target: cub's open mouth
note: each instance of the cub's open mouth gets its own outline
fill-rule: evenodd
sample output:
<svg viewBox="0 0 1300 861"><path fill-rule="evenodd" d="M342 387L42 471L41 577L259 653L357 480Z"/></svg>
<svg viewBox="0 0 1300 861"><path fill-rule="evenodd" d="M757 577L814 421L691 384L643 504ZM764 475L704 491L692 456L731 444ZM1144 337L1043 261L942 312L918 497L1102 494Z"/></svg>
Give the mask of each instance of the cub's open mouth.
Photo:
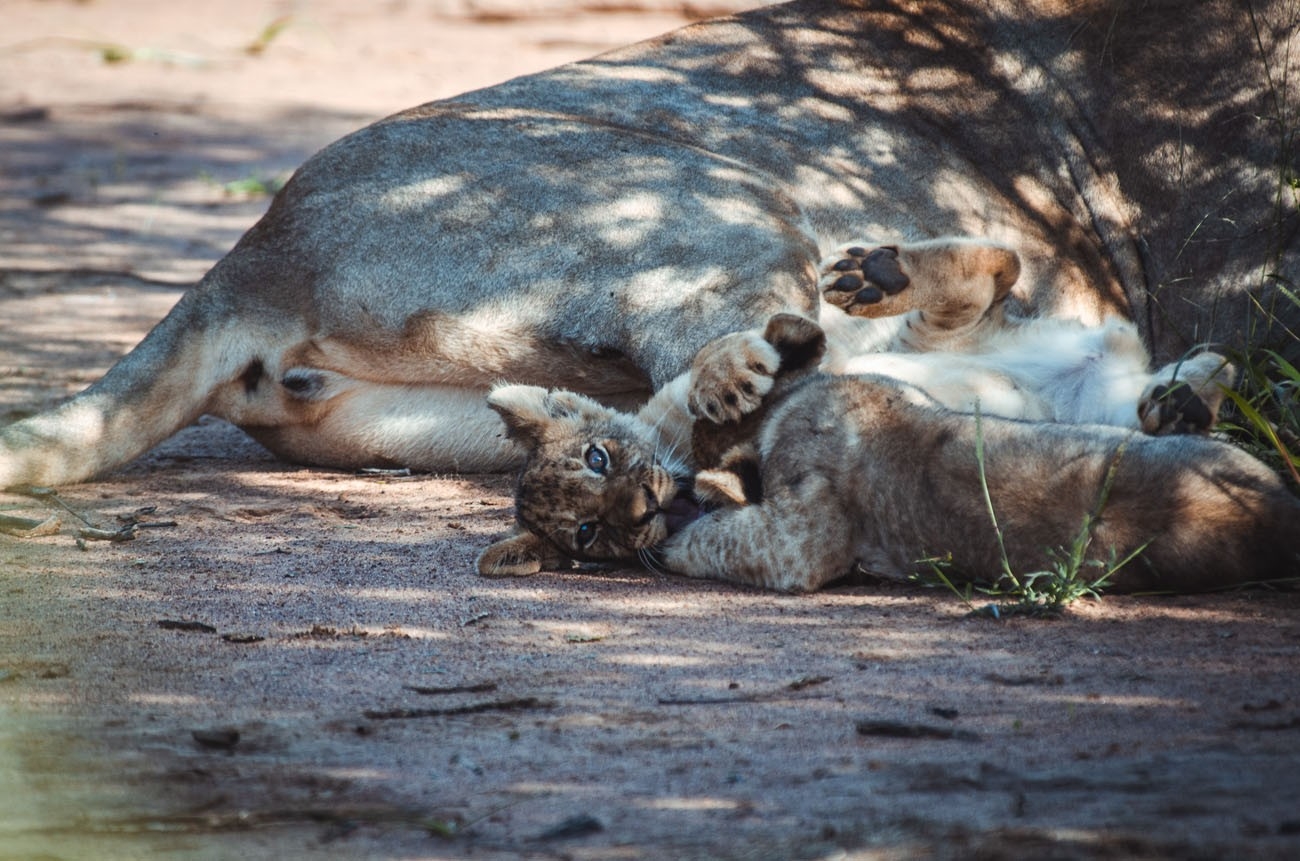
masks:
<svg viewBox="0 0 1300 861"><path fill-rule="evenodd" d="M662 511L669 536L673 535L697 519L703 514L704 510L695 499L692 492L690 483L679 484L677 495Z"/></svg>

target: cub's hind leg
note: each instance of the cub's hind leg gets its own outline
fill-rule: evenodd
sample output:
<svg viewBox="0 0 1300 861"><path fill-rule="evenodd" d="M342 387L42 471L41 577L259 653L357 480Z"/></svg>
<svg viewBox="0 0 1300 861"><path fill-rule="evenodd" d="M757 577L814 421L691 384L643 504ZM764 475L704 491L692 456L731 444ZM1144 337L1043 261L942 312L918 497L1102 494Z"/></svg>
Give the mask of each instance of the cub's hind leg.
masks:
<svg viewBox="0 0 1300 861"><path fill-rule="evenodd" d="M846 244L821 262L819 284L823 300L852 316L874 318L909 315L903 340L916 351L942 348L946 342L971 332L1010 292L1020 275L1020 259L1014 250L992 242L969 238L943 238L916 243L875 245L867 239Z"/></svg>
<svg viewBox="0 0 1300 861"><path fill-rule="evenodd" d="M1157 436L1188 433L1207 434L1217 422L1225 391L1234 385L1236 369L1222 355L1206 351L1184 361L1172 363L1154 374L1138 401L1138 418L1144 433Z"/></svg>

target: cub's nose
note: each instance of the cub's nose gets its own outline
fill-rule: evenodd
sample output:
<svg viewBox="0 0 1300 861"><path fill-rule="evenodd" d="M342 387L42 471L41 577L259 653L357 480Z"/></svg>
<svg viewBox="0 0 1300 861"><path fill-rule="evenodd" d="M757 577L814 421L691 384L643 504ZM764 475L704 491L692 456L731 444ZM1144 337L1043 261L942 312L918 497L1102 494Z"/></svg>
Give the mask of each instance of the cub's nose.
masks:
<svg viewBox="0 0 1300 861"><path fill-rule="evenodd" d="M638 526L643 526L650 522L661 511L657 498L650 487L642 484L641 491L633 500L631 521Z"/></svg>

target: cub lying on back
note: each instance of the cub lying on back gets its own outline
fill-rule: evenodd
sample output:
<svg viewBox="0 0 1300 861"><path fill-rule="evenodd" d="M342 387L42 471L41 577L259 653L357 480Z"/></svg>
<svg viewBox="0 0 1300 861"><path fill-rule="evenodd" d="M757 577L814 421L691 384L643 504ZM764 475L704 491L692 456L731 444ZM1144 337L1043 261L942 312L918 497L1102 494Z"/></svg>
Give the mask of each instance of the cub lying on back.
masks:
<svg viewBox="0 0 1300 861"><path fill-rule="evenodd" d="M615 412L575 394L515 386L498 388L488 400L529 455L516 495L520 533L485 550L478 565L485 575L520 575L568 561L644 558L678 572L792 591L815 589L859 566L884 575L910 574L918 560L949 552L965 577L994 580L1002 565L977 478L975 406L979 404L988 480L1013 569L1038 571L1098 504L1108 472L1115 471L1092 546L1100 559L1151 544L1115 581L1118 588L1196 589L1296 573L1300 506L1267 468L1230 446L1188 436L1151 438L1135 431L1204 430L1213 420L1225 363L1210 353L1152 376L1135 333L1123 322L1089 330L1067 321L1018 321L1000 308L1015 273L986 243L946 243L873 250L854 246L822 266L825 298L854 315L902 314L888 354L857 353L835 340L833 309L831 354L824 366L877 374L833 376L815 372L827 343L820 328L798 317L775 318L765 333L737 333L705 347L690 374L668 385L637 417ZM697 481L712 502L743 503L702 515L688 491L694 467L712 467ZM1053 419L1031 422L990 419L989 411L1016 418Z"/></svg>

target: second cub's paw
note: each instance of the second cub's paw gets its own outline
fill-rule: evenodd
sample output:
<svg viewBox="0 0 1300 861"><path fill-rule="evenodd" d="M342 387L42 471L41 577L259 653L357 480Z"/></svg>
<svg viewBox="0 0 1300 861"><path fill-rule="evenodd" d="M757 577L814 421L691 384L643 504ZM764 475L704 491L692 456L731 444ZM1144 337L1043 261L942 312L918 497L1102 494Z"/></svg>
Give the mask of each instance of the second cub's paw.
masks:
<svg viewBox="0 0 1300 861"><path fill-rule="evenodd" d="M1215 418L1208 406L1186 382L1174 381L1169 384L1157 384L1152 386L1139 403L1139 418L1144 432L1154 436L1177 434L1206 434L1214 424Z"/></svg>
<svg viewBox="0 0 1300 861"><path fill-rule="evenodd" d="M573 563L533 533L521 531L509 537L496 542L483 550L476 561L480 575L493 578L521 577L530 576L542 570L570 567Z"/></svg>
<svg viewBox="0 0 1300 861"><path fill-rule="evenodd" d="M1231 388L1237 371L1226 359L1216 353L1204 352L1186 361L1169 366L1158 373L1141 397L1138 406L1139 421L1144 432L1151 435L1190 434L1207 434L1216 425L1226 389Z"/></svg>
<svg viewBox="0 0 1300 861"><path fill-rule="evenodd" d="M775 375L780 365L780 356L775 347L756 332L740 332L725 336L705 346L697 355L692 367L691 389L688 398L689 409L694 416L718 424L736 421L757 409L773 385Z"/></svg>
<svg viewBox="0 0 1300 861"><path fill-rule="evenodd" d="M698 502L710 509L760 503L762 499L762 485L760 461L757 450L752 443L744 443L728 450L713 464L697 473L693 485L693 494Z"/></svg>
<svg viewBox="0 0 1300 861"><path fill-rule="evenodd" d="M826 301L852 315L863 316L883 316L889 313L885 311L886 299L903 291L910 283L910 278L903 270L899 260L899 249L893 245L873 247L865 244L850 243L823 260L820 266L819 288Z"/></svg>

